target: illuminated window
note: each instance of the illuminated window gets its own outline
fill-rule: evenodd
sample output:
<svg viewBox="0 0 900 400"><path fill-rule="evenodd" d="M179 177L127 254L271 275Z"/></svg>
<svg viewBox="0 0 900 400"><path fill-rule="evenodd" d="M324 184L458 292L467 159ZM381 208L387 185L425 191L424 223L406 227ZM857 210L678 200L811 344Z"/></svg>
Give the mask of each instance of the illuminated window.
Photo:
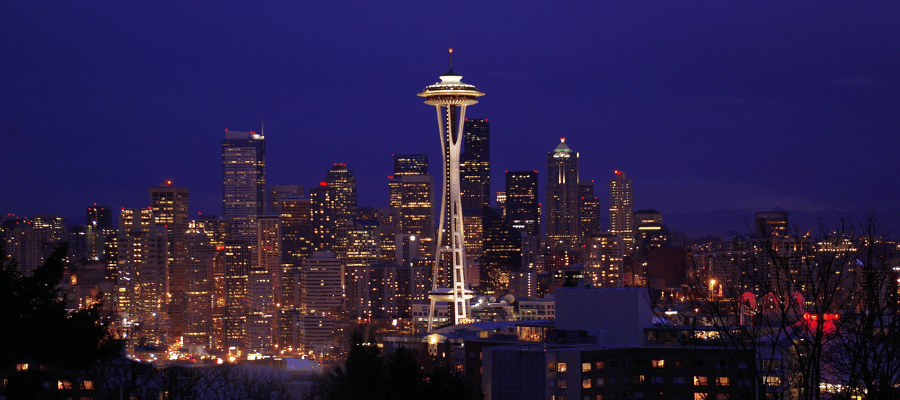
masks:
<svg viewBox="0 0 900 400"><path fill-rule="evenodd" d="M83 384L83 388L86 390L91 390L95 387L93 387L93 382L91 381L84 381Z"/></svg>
<svg viewBox="0 0 900 400"><path fill-rule="evenodd" d="M567 387L567 381L564 379L560 379L559 381L558 379L558 384L559 388L564 389L568 388Z"/></svg>
<svg viewBox="0 0 900 400"><path fill-rule="evenodd" d="M17 364L16 366L16 370L19 371L27 371L29 366L26 362L25 364Z"/></svg>
<svg viewBox="0 0 900 400"><path fill-rule="evenodd" d="M635 375L633 378L633 383L644 383L645 381L645 376L643 375Z"/></svg>
<svg viewBox="0 0 900 400"><path fill-rule="evenodd" d="M765 379L765 384L771 386L779 386L781 383L781 378L777 376L766 376Z"/></svg>
<svg viewBox="0 0 900 400"><path fill-rule="evenodd" d="M567 367L566 363L558 363L558 372L565 372L567 371Z"/></svg>
<svg viewBox="0 0 900 400"><path fill-rule="evenodd" d="M698 392L696 393L694 393L694 400L708 400L707 394L706 393L702 393Z"/></svg>
<svg viewBox="0 0 900 400"><path fill-rule="evenodd" d="M708 378L705 376L694 376L694 385L697 386L703 386L708 384Z"/></svg>
<svg viewBox="0 0 900 400"><path fill-rule="evenodd" d="M716 395L716 400L727 400L729 399L728 394L722 393L720 393Z"/></svg>
<svg viewBox="0 0 900 400"><path fill-rule="evenodd" d="M721 377L717 377L716 380L716 384L719 386L729 386L730 382L729 377L723 377L725 376Z"/></svg>
<svg viewBox="0 0 900 400"><path fill-rule="evenodd" d="M582 387L583 389L587 389L591 388L591 380L589 379L583 379L582 383Z"/></svg>
<svg viewBox="0 0 900 400"><path fill-rule="evenodd" d="M599 371L604 369L604 362L600 361L599 361L595 363L595 369Z"/></svg>
<svg viewBox="0 0 900 400"><path fill-rule="evenodd" d="M591 364L589 363L582 363L582 372L590 372L591 370Z"/></svg>
<svg viewBox="0 0 900 400"><path fill-rule="evenodd" d="M599 394L595 396L595 400L603 400L603 395L601 394Z"/></svg>
<svg viewBox="0 0 900 400"><path fill-rule="evenodd" d="M72 386L71 381L65 380L59 380L58 383L58 389L61 390L68 389L72 389Z"/></svg>
<svg viewBox="0 0 900 400"><path fill-rule="evenodd" d="M665 360L659 359L661 360L652 360L651 364L653 368L664 368Z"/></svg>

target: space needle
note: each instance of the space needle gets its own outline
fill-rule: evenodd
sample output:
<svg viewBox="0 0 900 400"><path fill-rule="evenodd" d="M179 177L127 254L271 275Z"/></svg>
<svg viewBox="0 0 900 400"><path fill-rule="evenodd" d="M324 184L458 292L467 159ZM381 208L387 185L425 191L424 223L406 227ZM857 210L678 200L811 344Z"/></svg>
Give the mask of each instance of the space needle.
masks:
<svg viewBox="0 0 900 400"><path fill-rule="evenodd" d="M437 244L437 252L434 265L432 290L429 294L430 301L427 331L433 331L433 326L436 302L445 302L452 303L454 324L469 323L468 300L475 296L471 290L466 289L465 267L466 263L464 243L463 220L460 191L460 156L466 107L477 103L476 98L485 95L474 86L461 82L462 76L452 70L452 48L450 48L450 70L439 77L441 81L428 86L417 96L426 98L425 104L435 106L439 131L444 158L444 198L442 202ZM441 272L450 273L449 279L443 279L449 287L439 285Z"/></svg>

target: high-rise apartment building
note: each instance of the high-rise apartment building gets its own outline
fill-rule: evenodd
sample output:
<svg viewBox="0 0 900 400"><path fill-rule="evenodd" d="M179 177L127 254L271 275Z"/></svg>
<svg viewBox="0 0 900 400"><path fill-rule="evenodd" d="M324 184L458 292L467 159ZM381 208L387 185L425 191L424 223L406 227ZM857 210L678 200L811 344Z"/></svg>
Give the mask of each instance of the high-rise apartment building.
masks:
<svg viewBox="0 0 900 400"><path fill-rule="evenodd" d="M633 204L633 192L631 179L626 178L624 172L616 170L614 179L610 181L610 227L609 232L619 236L623 239L626 254L630 254L633 248L634 239Z"/></svg>
<svg viewBox="0 0 900 400"><path fill-rule="evenodd" d="M226 137L222 144L223 178L223 215L233 220L233 234L235 238L255 240L256 234L255 220L256 216L264 213L266 208L266 167L265 144L264 135L253 132L226 131Z"/></svg>
<svg viewBox="0 0 900 400"><path fill-rule="evenodd" d="M464 150L460 158L460 183L463 209L469 209L480 210L484 205L490 206L490 125L487 119L467 119L464 123Z"/></svg>
<svg viewBox="0 0 900 400"><path fill-rule="evenodd" d="M539 204L538 199L538 172L534 171L506 171L506 187L505 218L508 223L528 236L540 236Z"/></svg>
<svg viewBox="0 0 900 400"><path fill-rule="evenodd" d="M312 256L303 259L300 270L300 322L298 332L300 333L299 346L305 351L320 352L332 344L332 338L335 328L335 322L339 316L343 305L344 270L343 263L330 252L314 252Z"/></svg>
<svg viewBox="0 0 900 400"><path fill-rule="evenodd" d="M595 235L587 240L583 262L585 278L590 280L591 284L596 287L622 287L624 282L623 275L624 245L623 241L619 236L607 233L601 233Z"/></svg>
<svg viewBox="0 0 900 400"><path fill-rule="evenodd" d="M324 181L330 187L334 190L334 199L333 203L335 219L338 227L355 218L357 211L357 189L356 179L352 171L348 170L346 164L340 163L335 163L333 168L326 175Z"/></svg>
<svg viewBox="0 0 900 400"><path fill-rule="evenodd" d="M577 261L581 249L578 241L582 233L580 223L579 172L578 164L579 154L571 150L562 137L559 145L548 154L548 173L546 189L546 207L547 245L548 251L547 268L562 268Z"/></svg>
<svg viewBox="0 0 900 400"><path fill-rule="evenodd" d="M150 202L155 224L162 227L166 230L168 242L168 264L170 299L169 314L172 324L171 333L176 336L181 334L184 323L185 313L185 292L186 270L185 239L189 221L188 214L189 189L175 186L171 180L166 180L159 186L149 188Z"/></svg>

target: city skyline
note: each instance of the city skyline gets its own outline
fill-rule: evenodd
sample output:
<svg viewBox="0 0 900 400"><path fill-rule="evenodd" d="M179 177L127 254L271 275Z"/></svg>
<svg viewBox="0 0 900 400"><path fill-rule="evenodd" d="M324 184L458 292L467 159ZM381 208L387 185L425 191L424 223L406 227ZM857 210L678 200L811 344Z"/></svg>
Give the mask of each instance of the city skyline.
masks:
<svg viewBox="0 0 900 400"><path fill-rule="evenodd" d="M728 208L759 211L776 209L815 211L832 208L850 213L867 207L897 213L895 178L898 169L890 156L898 122L892 113L900 102L896 71L900 61L897 4L813 6L797 4L745 5L601 5L560 7L548 13L534 4L523 4L509 21L500 21L501 6L479 5L460 35L432 34L427 25L450 26L452 19L423 4L397 13L368 4L342 11L323 5L203 9L181 4L159 9L70 5L9 4L4 9L9 56L0 66L6 75L21 78L5 81L0 133L6 151L2 162L11 187L0 203L0 211L25 216L53 213L77 219L90 204L134 208L146 206L146 189L168 179L191 191L191 214L221 214L220 145L225 129L248 131L266 126L268 183L314 186L334 163L343 163L358 176L360 206L385 207L393 154L428 154L432 160L440 160L431 120L407 94L446 69L446 47L456 47L455 69L491 93L492 99L469 116L491 121L492 192L502 190L503 171L536 170L545 177L544 155L563 136L589 161L580 166L582 180L609 181L614 170L624 170L634 181L634 210L653 208L665 215ZM268 29L228 31L242 21ZM600 209L609 208L599 184Z"/></svg>

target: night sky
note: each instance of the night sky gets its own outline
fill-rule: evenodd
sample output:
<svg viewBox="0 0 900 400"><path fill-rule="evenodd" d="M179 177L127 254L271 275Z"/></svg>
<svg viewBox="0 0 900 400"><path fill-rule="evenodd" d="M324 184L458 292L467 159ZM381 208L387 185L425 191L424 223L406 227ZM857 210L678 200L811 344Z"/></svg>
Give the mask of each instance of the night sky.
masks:
<svg viewBox="0 0 900 400"><path fill-rule="evenodd" d="M194 2L6 1L0 4L0 140L2 144L0 211L26 216L48 212L81 219L88 204L135 207L149 205L148 188L168 179L190 190L191 212L221 214L221 144L225 129L258 131L265 120L269 184L316 185L335 162L346 163L358 178L360 206L387 206L387 177L392 171L392 153L429 153L433 175L440 177L440 148L434 110L415 95L448 69L447 47L454 47L453 68L486 94L467 116L490 119L493 191L502 190L504 170L538 170L544 185L547 155L562 138L581 155L581 180L597 180L602 210L608 208L608 182L617 168L634 180L635 209L653 208L665 213L692 213L718 209L767 210L900 210L898 150L900 127L900 1L653 2L585 1L565 2L413 2L396 6L373 2Z"/></svg>

